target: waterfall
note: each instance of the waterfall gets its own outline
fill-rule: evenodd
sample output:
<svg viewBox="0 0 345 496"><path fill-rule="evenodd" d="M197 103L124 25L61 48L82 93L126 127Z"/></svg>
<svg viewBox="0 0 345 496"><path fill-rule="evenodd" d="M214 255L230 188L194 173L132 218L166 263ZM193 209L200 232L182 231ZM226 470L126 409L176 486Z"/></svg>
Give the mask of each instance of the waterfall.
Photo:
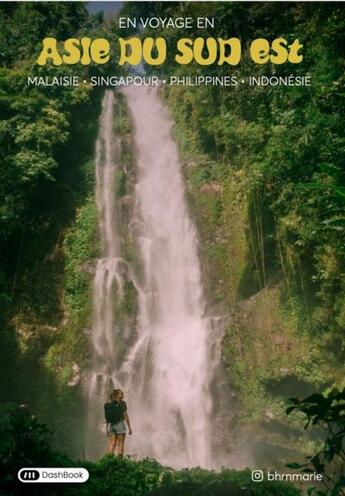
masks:
<svg viewBox="0 0 345 496"><path fill-rule="evenodd" d="M101 257L96 262L93 290L93 312L92 345L94 353L94 360L92 370L87 382L89 402L88 409L88 423L86 437L86 457L94 457L102 453L102 435L105 436L105 425L103 421L102 408L113 386L113 377L116 371L116 354L114 337L119 330L114 319L113 302L122 286L120 269L119 244L117 237L117 225L115 215L115 173L117 168L116 159L117 142L113 132L114 93L108 90L103 98L99 134L96 144L95 164L96 168L96 198L98 213L101 248Z"/></svg>
<svg viewBox="0 0 345 496"><path fill-rule="evenodd" d="M123 281L123 263L119 246L114 187L114 176L116 168L116 139L112 130L114 99L112 92L107 92L103 101L100 130L96 154L97 183L96 188L102 251L102 257L97 262L94 280L94 321L92 336L95 359L89 383L89 422L100 425L103 404L110 386L120 387L124 390L134 433L126 439L127 452L138 457L154 457L162 463L177 467L186 466L212 466L211 453L211 424L212 402L210 388L214 365L210 358L211 336L209 319L205 315L205 306L202 289L200 263L197 252L197 235L188 211L177 149L171 134L171 120L155 88L127 87L124 92L133 122L137 164L137 181L135 187L135 213L131 222L141 266L140 274L134 275L134 269L127 269L137 290L138 300L138 312L135 332L131 344L124 357L117 359L115 342L124 330L119 328L114 318L114 298L121 298L121 285ZM89 453L98 451L88 449Z"/></svg>

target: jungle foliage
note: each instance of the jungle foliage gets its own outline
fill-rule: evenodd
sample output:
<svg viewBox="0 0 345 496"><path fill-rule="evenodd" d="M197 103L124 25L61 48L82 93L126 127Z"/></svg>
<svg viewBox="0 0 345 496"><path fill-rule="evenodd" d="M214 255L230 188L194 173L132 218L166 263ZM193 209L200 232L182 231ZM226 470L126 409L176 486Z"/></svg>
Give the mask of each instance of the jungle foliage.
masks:
<svg viewBox="0 0 345 496"><path fill-rule="evenodd" d="M90 276L86 262L97 249L95 207L93 196L94 176L93 155L99 113L101 93L85 85L77 87L42 86L28 85L27 76L65 76L82 75L79 67L56 68L46 67L43 72L35 63L44 36L71 37L84 30L94 34L102 25L102 17L89 15L84 4L62 3L58 4L26 2L4 3L0 7L0 151L0 307L1 345L0 357L2 409L24 397L29 397L46 419L52 410L69 412L72 404L71 391L66 385L76 371L76 361L86 359L88 343L80 328L85 322L90 310L88 296ZM81 427L74 412L69 423L73 430ZM54 426L58 431L64 422L57 414ZM78 392L74 391L75 401L80 401Z"/></svg>
<svg viewBox="0 0 345 496"><path fill-rule="evenodd" d="M325 394L314 394L307 397L302 400L295 398L290 399L290 405L287 410L287 415L295 411L303 415L306 430L309 426L317 426L322 428L325 435L324 441L320 450L308 458L305 464L292 463L288 465L290 468L299 469L306 473L314 471L323 475L323 483L325 490L310 488L308 494L318 496L338 496L344 494L345 488L345 389L339 390L335 388Z"/></svg>
<svg viewBox="0 0 345 496"><path fill-rule="evenodd" d="M30 416L28 412L22 412L18 409L12 412L9 423L1 428L2 443L0 449L0 494L8 496L16 496L21 493L23 486L17 479L17 469L27 466L70 467L85 467L89 472L90 476L88 481L83 484L31 484L25 485L25 495L37 496L42 495L91 496L148 496L155 488L166 487L174 494L174 487L181 483L199 483L212 488L212 484L217 483L229 484L234 488L246 488L250 489L249 495L256 496L297 496L301 493L288 484L263 482L259 484L252 482L249 471L238 472L230 469L224 469L220 472L207 471L199 468L176 470L161 465L153 459L146 459L139 461L126 457L122 459L115 456L107 455L96 463L88 462L84 460L75 461L53 450L50 445L52 433L46 426Z"/></svg>

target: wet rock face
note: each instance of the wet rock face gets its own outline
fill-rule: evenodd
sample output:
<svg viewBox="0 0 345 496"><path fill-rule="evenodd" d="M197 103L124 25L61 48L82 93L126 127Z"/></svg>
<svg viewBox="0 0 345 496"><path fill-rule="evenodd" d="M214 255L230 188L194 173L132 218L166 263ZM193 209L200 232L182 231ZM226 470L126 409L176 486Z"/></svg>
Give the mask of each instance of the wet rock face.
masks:
<svg viewBox="0 0 345 496"><path fill-rule="evenodd" d="M73 363L72 366L72 375L68 383L66 384L70 387L74 387L77 386L80 382L81 376L80 372L80 368L77 363Z"/></svg>
<svg viewBox="0 0 345 496"><path fill-rule="evenodd" d="M175 485L169 485L155 490L147 494L146 496L251 496L252 494L251 490L246 488L241 488L230 482L211 482L207 483L187 482L183 482Z"/></svg>

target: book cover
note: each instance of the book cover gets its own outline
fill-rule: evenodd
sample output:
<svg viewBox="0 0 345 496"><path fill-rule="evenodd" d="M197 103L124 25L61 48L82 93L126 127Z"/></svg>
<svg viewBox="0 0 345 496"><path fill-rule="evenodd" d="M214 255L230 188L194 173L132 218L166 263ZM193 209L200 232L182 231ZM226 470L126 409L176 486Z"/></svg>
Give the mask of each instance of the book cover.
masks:
<svg viewBox="0 0 345 496"><path fill-rule="evenodd" d="M245 495L345 495L345 406L344 361L345 299L344 38L345 16L342 2L61 2L0 2L0 249L1 357L0 362L1 494L228 496Z"/></svg>

